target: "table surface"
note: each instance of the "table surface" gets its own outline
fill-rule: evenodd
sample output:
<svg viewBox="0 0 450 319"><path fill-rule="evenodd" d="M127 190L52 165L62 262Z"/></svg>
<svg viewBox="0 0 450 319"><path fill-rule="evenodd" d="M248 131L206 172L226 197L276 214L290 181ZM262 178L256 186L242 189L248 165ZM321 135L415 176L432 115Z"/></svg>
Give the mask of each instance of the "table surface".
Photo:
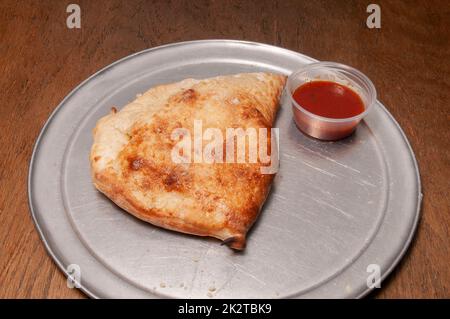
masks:
<svg viewBox="0 0 450 319"><path fill-rule="evenodd" d="M0 1L0 143L0 291L0 298L85 298L79 290L67 288L65 278L48 255L30 217L27 198L27 174L33 145L41 129L51 112L76 85L101 68L127 55L148 48L179 41L222 38L256 41L275 45L297 51L320 60L336 61L354 66L369 76L377 88L380 98L400 124L412 145L419 164L424 195L418 231L406 255L395 270L370 297L383 298L450 298L449 236L450 214L449 186L450 174L450 89L450 7L447 1L376 1L381 7L381 29L366 28L366 7L371 1L190 1L46 1ZM66 25L66 6L74 2L81 6L81 29L68 29Z"/></svg>

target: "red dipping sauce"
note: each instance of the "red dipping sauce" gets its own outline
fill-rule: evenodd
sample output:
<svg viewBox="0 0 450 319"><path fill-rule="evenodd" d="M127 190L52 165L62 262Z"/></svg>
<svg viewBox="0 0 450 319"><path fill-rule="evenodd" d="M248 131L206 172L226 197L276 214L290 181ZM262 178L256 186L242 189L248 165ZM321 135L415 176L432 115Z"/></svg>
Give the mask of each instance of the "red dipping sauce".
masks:
<svg viewBox="0 0 450 319"><path fill-rule="evenodd" d="M305 65L290 75L287 80L286 89L292 104L293 114L295 123L299 130L312 137L322 140L336 140L344 138L353 133L360 122L376 102L376 90L372 82L366 76L356 69L342 64L331 62L316 62Z"/></svg>
<svg viewBox="0 0 450 319"><path fill-rule="evenodd" d="M293 105L294 115L295 122L301 131L313 137L324 140L337 140L345 137L353 133L361 118L359 115L365 111L365 106L363 101L359 95L352 89L342 84L336 82L330 81L317 80L304 83L295 89L292 94L292 100L298 105Z"/></svg>
<svg viewBox="0 0 450 319"><path fill-rule="evenodd" d="M358 94L351 89L338 83L330 81L311 81L300 86L293 92L293 99L303 108L309 112L323 117L337 119L351 118L352 117L361 114L365 109L363 101Z"/></svg>

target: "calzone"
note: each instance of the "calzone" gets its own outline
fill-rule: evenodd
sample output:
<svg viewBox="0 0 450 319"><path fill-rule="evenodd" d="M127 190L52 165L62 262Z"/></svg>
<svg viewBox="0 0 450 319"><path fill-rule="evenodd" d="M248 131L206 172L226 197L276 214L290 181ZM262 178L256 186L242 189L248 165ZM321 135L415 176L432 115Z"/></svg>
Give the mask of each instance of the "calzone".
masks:
<svg viewBox="0 0 450 319"><path fill-rule="evenodd" d="M262 171L273 164L274 135L272 128L279 105L279 101L285 82L285 76L267 73L244 73L203 79L186 79L176 83L160 85L149 89L119 111L113 107L110 113L99 120L93 131L93 143L90 154L91 174L95 187L121 208L138 218L157 226L176 231L195 235L216 237L233 248L240 250L245 247L247 233L257 218L269 192L275 171Z"/></svg>

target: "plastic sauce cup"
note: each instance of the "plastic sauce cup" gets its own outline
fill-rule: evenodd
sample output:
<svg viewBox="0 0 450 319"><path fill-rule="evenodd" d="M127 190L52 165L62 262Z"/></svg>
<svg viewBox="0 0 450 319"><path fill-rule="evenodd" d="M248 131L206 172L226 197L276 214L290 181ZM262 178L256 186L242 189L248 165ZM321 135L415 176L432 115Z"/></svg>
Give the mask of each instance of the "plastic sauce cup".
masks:
<svg viewBox="0 0 450 319"><path fill-rule="evenodd" d="M306 134L315 138L323 140L337 140L348 136L353 133L359 123L368 113L376 101L376 90L372 82L361 72L351 67L342 64L331 62L319 62L306 65L300 69L292 73L288 78L286 88L293 107L294 120L298 128ZM311 81L331 81L346 86L351 89L359 95L364 105L364 111L352 117L346 118L331 118L325 117L312 113L301 106L294 100L293 95L296 89L302 85Z"/></svg>

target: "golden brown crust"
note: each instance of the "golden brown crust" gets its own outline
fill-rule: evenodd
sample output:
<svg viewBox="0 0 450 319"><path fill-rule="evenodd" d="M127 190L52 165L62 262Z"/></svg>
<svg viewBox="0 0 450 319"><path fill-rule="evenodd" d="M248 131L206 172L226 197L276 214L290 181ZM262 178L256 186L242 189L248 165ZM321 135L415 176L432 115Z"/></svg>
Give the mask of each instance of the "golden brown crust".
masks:
<svg viewBox="0 0 450 319"><path fill-rule="evenodd" d="M137 217L158 226L177 231L203 236L212 236L227 242L232 248L243 249L247 232L255 220L267 195L274 176L261 174L262 162L249 163L246 156L246 163L225 163L225 148L223 156L224 163L175 163L170 155L176 142L171 135L176 128L185 128L193 135L194 120L202 120L203 132L208 128L219 128L225 137L227 128L270 128L275 118L280 94L285 82L285 76L263 73L251 73L200 80L188 79L177 83L159 86L148 91L118 112L113 112L99 120L94 130L94 144L91 151L92 178L96 188L125 210Z"/></svg>

